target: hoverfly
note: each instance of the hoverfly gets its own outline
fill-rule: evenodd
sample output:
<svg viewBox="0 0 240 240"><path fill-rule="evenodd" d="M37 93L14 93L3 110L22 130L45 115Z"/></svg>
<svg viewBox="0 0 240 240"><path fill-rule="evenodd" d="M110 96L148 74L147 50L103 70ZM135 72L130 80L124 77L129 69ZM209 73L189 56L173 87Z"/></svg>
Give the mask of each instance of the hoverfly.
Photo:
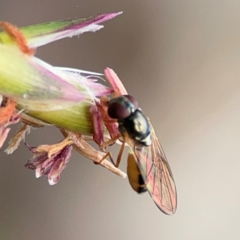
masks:
<svg viewBox="0 0 240 240"><path fill-rule="evenodd" d="M118 127L119 135L115 135L108 143L103 144L103 146L109 145L116 140L122 141L122 145L118 155L117 161L115 165L119 166L125 143L129 145L130 149L128 157L128 168L127 170L129 182L134 191L141 193L148 191L153 200L159 209L164 213L169 215L175 213L177 206L177 193L175 184L171 170L166 157L152 126L149 120L138 107L138 103L134 97L127 94L115 97L106 102L108 118L109 117L118 123ZM111 154L107 153L105 157L109 156L112 162ZM103 108L99 107L101 114L103 114Z"/></svg>

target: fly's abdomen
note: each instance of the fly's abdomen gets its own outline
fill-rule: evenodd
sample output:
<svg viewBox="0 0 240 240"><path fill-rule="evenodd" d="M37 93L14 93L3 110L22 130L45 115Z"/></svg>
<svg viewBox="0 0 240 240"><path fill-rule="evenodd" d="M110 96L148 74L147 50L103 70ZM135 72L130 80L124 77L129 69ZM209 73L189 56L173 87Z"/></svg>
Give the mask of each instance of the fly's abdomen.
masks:
<svg viewBox="0 0 240 240"><path fill-rule="evenodd" d="M140 194L146 192L147 190L146 186L139 170L133 154L131 153L129 153L128 158L128 162L127 169L128 179L130 184L134 191L135 191Z"/></svg>

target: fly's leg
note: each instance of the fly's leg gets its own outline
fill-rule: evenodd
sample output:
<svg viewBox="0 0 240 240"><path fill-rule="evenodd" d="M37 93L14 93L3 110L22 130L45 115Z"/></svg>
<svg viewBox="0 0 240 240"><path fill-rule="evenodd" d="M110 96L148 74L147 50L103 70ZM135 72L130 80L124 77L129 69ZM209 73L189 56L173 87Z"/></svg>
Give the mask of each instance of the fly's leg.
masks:
<svg viewBox="0 0 240 240"><path fill-rule="evenodd" d="M93 134L93 138L103 152L106 152L106 146L110 145L114 143L114 141L110 141L110 143L106 144L104 142L104 133L103 126L104 124L109 133L111 139L115 139L115 142L119 137L118 124L115 120L110 118L107 114L107 108L106 106L107 102L106 97L101 98L101 100L99 104L97 101L95 106L91 106L89 110L91 114L91 119L93 126L93 130L94 130Z"/></svg>
<svg viewBox="0 0 240 240"><path fill-rule="evenodd" d="M106 154L105 152L99 151L94 148L84 140L81 134L74 133L63 129L60 129L60 130L65 137L69 137L73 141L73 145L74 149L87 158L91 160L96 164L98 164L106 168L112 172L118 175L123 178L126 178L126 174L119 169L117 168L110 162L104 158Z"/></svg>
<svg viewBox="0 0 240 240"><path fill-rule="evenodd" d="M101 161L96 164L99 164L108 157L109 157L109 158L113 164L114 166L118 168L121 161L121 158L124 150L125 142L125 140L121 145L121 147L119 151L116 163L114 161L112 157L111 152L107 152L105 156L103 157ZM107 146L108 146L115 142L120 136L121 138L121 135L116 136L115 138L111 139L107 142L106 142L102 145Z"/></svg>
<svg viewBox="0 0 240 240"><path fill-rule="evenodd" d="M114 132L114 135L112 134L110 141L104 142L104 137L102 125L102 121L110 131L113 129L108 127L112 125L113 124L117 124L116 120L112 119L103 119L102 114L103 116L106 112L104 110L102 105L99 105L97 109L95 106L91 107L90 108L90 109L94 131L93 136L94 141L99 145L100 149L104 152L106 152L106 148L110 145L114 144L120 137L121 139L121 134L118 132ZM116 164L114 161L112 157L111 152L107 152L100 162L95 163L99 164L107 158L109 158L115 167L118 167L120 163L122 154L124 150L125 142L123 142L120 149L117 159ZM97 110L100 109L99 111Z"/></svg>

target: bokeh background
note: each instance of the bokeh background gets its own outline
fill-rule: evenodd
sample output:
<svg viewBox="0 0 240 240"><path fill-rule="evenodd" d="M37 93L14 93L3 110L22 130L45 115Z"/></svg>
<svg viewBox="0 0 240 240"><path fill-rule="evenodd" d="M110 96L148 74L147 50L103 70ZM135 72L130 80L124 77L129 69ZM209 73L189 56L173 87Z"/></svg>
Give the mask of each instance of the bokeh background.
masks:
<svg viewBox="0 0 240 240"><path fill-rule="evenodd" d="M174 216L166 216L160 212L147 194L140 196L133 192L127 180L123 180L103 168L96 166L90 161L75 152L57 185L49 186L46 178L36 179L33 172L24 168L25 163L31 155L23 144L14 154L7 156L0 150L0 240L44 240L53 239L64 240L68 239L105 240L110 239L121 240L146 239L185 240L240 239L240 203L240 95L240 1L236 0L200 1L180 0L150 0L146 1L128 0L116 1L100 0L0 0L0 19L22 26L54 20L95 15L101 13L124 11L124 14L104 24L106 28L95 33L88 33L75 38L62 40L38 49L37 56L54 65L73 67L100 72L108 66L116 71L131 94L138 98L141 107L152 122L167 155L176 181L178 192L178 209ZM34 131L27 138L27 142L32 145L52 143L59 141L62 137L56 129L48 128ZM126 160L121 163L121 169L126 170ZM112 151L116 156L118 148L113 146Z"/></svg>

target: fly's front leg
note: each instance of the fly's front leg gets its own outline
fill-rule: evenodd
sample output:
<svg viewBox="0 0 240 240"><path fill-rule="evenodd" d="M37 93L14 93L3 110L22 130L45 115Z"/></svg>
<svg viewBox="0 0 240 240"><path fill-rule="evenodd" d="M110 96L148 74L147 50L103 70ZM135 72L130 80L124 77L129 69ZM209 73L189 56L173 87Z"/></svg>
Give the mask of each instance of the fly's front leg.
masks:
<svg viewBox="0 0 240 240"><path fill-rule="evenodd" d="M107 147L113 144L119 139L121 138L121 135L118 130L118 124L116 120L112 119L108 116L107 110L108 106L108 98L104 97L102 97L100 101L100 103L96 103L96 106L91 106L90 109L94 131L93 136L94 141L98 144L101 150L106 153L105 155L100 162L95 163L99 164L107 158L109 158L112 163L113 163L115 167L118 167L120 163L122 154L124 149L125 142L122 143L117 159L116 164L112 157L111 152L107 152ZM104 123L111 137L109 141L105 142L104 143L103 125Z"/></svg>
<svg viewBox="0 0 240 240"><path fill-rule="evenodd" d="M99 104L97 101L95 106L91 106L89 110L91 114L92 121L94 133L93 131L93 138L103 152L106 152L106 147L110 145L115 143L116 139L118 139L119 133L118 128L118 124L116 120L112 119L108 116L107 109L107 103L108 99L106 97L102 97ZM110 143L104 143L104 133L103 126L104 124L109 133L111 139L115 139L115 141L110 141Z"/></svg>

